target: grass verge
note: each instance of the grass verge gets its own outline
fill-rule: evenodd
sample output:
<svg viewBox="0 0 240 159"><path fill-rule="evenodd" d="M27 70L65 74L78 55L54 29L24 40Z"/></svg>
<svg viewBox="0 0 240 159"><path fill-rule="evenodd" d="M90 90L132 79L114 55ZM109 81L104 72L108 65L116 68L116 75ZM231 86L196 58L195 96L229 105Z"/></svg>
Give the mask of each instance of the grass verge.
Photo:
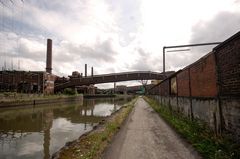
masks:
<svg viewBox="0 0 240 159"><path fill-rule="evenodd" d="M240 159L240 145L236 143L235 143L226 136L217 136L203 123L196 120L193 120L193 121L186 117L180 114L171 112L168 107L162 106L154 100L150 98L146 97L143 97L155 111L164 119L183 137L189 142L193 145L193 147L204 157L202 158L211 159Z"/></svg>
<svg viewBox="0 0 240 159"><path fill-rule="evenodd" d="M118 130L126 118L133 108L136 101L136 98L130 102L126 104L117 112L110 117L105 123L95 130L86 135L82 136L78 140L74 142L69 146L60 151L58 158L63 159L96 159L101 158L101 155L114 135Z"/></svg>

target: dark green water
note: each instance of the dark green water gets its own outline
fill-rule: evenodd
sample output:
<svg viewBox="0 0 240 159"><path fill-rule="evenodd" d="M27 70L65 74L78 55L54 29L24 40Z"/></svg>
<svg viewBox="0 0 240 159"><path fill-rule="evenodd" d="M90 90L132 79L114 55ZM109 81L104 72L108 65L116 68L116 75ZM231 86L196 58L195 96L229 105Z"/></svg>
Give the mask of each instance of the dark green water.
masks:
<svg viewBox="0 0 240 159"><path fill-rule="evenodd" d="M119 109L122 105L131 100L131 98L108 98L104 99L85 99L82 101L77 103L59 104L48 105L32 107L25 107L10 109L0 109L0 159L25 159L29 158L38 159L47 159L51 157L51 155L65 145L65 143L76 139L84 133L90 131L96 124L107 116L111 115L111 113Z"/></svg>

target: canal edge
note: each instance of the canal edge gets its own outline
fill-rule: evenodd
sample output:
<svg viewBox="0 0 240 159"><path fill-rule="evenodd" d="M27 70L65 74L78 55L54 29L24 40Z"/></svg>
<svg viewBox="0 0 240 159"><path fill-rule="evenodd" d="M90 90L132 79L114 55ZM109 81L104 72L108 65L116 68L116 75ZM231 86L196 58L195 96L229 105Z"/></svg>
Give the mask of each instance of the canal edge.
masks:
<svg viewBox="0 0 240 159"><path fill-rule="evenodd" d="M133 106L131 110L124 120L121 124L119 129L118 130L112 137L110 141L106 147L105 148L103 152L102 152L100 157L98 158L102 158L100 159L104 158L104 156L107 152L111 146L113 141L115 140L115 137L116 139L119 133L122 128L123 127L130 121L133 114L135 110L135 107L137 102L140 97L136 97L136 98L132 100L135 100Z"/></svg>
<svg viewBox="0 0 240 159"><path fill-rule="evenodd" d="M113 113L104 120L100 121L96 126L94 126L92 130L83 134L77 139L66 143L61 149L54 153L51 157L52 159L73 158L71 159L78 158L101 158L102 155L105 150L111 142L116 134L118 133L121 128L126 122L129 117L133 111L137 100L140 97L135 97L129 102L123 105L120 109ZM103 132L103 134L108 130L108 126L112 126L112 124L118 120L119 116L121 119L121 115L125 114L125 116L123 116L123 120L117 125L115 125L114 132L112 132L106 136L100 136L102 141L101 140L96 151L96 145L94 148L94 144L90 149L89 151L89 146L85 152L85 154L81 154L81 150L84 149L79 147L84 146L88 146L85 140L87 140L93 136ZM91 149L92 147L94 150ZM124 109L127 108L129 109ZM93 144L95 143L90 143Z"/></svg>

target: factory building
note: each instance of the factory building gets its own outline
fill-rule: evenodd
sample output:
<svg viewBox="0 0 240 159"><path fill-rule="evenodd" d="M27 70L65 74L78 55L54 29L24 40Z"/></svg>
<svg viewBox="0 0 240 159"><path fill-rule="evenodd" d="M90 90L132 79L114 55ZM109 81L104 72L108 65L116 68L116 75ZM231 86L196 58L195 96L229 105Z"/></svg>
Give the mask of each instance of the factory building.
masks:
<svg viewBox="0 0 240 159"><path fill-rule="evenodd" d="M14 70L12 71L6 70L0 71L0 92L10 92L29 93L39 93L50 94L54 93L54 81L56 80L57 76L53 75L52 72L52 40L48 38L47 42L47 46L46 71L18 71Z"/></svg>

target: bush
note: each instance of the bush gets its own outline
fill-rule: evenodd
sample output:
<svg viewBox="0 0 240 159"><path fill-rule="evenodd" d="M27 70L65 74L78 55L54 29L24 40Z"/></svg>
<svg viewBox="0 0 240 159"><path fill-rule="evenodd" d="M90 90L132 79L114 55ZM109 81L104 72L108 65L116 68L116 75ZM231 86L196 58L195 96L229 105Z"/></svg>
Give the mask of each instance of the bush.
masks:
<svg viewBox="0 0 240 159"><path fill-rule="evenodd" d="M66 89L65 88L63 93L66 95L76 95L77 93L77 91L75 89L67 88Z"/></svg>

